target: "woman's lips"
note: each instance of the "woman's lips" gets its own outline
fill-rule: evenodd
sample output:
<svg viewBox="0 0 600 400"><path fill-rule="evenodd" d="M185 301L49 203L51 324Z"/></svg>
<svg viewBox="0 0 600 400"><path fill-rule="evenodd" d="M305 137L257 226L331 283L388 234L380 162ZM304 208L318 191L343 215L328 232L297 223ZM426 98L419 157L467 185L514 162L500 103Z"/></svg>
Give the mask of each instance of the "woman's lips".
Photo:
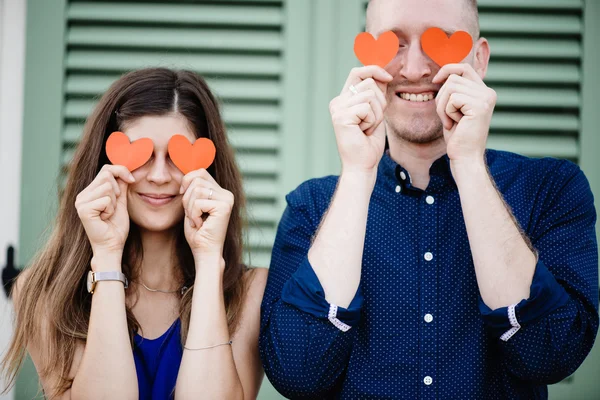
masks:
<svg viewBox="0 0 600 400"><path fill-rule="evenodd" d="M175 197L175 196L168 197L164 198L156 198L150 197L142 194L138 194L142 199L143 200L148 203L155 206L159 206L164 205L172 201Z"/></svg>

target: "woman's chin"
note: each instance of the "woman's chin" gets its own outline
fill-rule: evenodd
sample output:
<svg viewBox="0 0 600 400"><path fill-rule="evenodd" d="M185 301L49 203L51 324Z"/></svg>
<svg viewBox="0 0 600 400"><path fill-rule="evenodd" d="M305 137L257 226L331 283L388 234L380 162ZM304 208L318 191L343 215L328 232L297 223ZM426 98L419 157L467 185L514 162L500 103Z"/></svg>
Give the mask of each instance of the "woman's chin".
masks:
<svg viewBox="0 0 600 400"><path fill-rule="evenodd" d="M153 217L152 220L142 220L135 223L143 230L153 232L160 232L170 230L176 226L180 220L175 218L171 218L163 220L159 220L155 217Z"/></svg>

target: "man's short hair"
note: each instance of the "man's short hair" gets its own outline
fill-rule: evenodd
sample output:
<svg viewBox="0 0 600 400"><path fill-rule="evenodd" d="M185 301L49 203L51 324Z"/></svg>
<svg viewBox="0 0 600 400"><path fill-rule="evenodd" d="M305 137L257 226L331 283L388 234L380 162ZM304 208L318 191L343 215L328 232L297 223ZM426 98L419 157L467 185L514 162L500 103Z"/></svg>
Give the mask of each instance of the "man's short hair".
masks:
<svg viewBox="0 0 600 400"><path fill-rule="evenodd" d="M470 16L471 14L471 20L469 23L469 29L470 33L473 37L474 41L478 40L480 35L480 30L478 10L477 0L462 0L467 11ZM369 10L374 2L378 0L369 0L367 7L366 30L369 31ZM457 1L453 0L451 1Z"/></svg>

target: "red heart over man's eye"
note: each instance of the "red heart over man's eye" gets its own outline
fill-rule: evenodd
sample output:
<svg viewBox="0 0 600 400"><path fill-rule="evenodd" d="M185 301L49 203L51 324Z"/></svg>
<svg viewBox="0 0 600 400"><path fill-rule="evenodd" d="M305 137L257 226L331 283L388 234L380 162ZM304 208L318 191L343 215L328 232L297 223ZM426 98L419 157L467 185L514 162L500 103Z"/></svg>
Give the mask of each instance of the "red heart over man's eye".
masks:
<svg viewBox="0 0 600 400"><path fill-rule="evenodd" d="M442 29L433 27L426 30L421 37L421 45L424 52L435 62L441 67L447 64L461 62L470 52L473 45L473 41L471 35L464 31L456 31L449 38Z"/></svg>
<svg viewBox="0 0 600 400"><path fill-rule="evenodd" d="M387 31L383 33L376 39L368 32L362 32L356 36L354 44L354 51L356 56L363 65L377 65L383 68L394 58L398 50L399 40L395 33L391 31Z"/></svg>

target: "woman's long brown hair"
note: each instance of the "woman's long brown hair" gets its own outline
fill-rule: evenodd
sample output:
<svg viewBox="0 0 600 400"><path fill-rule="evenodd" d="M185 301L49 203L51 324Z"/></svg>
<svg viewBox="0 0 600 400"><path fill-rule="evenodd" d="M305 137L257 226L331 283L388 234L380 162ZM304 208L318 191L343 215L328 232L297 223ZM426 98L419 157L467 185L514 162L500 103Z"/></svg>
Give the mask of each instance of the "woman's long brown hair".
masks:
<svg viewBox="0 0 600 400"><path fill-rule="evenodd" d="M196 137L209 137L215 144L218 153L215 161L208 170L221 187L232 192L235 198L224 245L223 257L226 265L223 280L224 297L229 330L232 335L238 325L245 289L243 275L246 268L242 263L242 234L244 198L240 173L234 158L234 153L228 142L217 102L203 78L192 72L183 70L178 71L162 68L152 68L130 72L115 82L101 98L86 122L82 138L69 167L69 178L60 199L59 210L45 246L38 251L31 262L29 279L23 283L16 312L15 331L6 354L0 366L6 376L8 384L3 393L12 387L23 361L28 341L44 339L44 360L50 360L39 374L44 377L51 371L60 371L60 383L48 394L52 398L65 392L72 384L69 374L77 342L86 340L91 308L91 297L86 288L86 277L92 256L92 249L74 205L76 196L90 184L104 164L110 164L105 152L105 143L110 133L123 129L124 125L144 116L159 116L177 113L185 117ZM189 326L195 274L195 264L190 248L185 238L182 220L176 228L175 263L180 266L185 285L189 288L181 298L180 315L182 324L181 341L185 342ZM123 252L123 273L132 281L139 275L143 252L139 230L131 220L130 231ZM131 310L127 307L127 320L132 347L134 334L140 327ZM48 321L42 327L40 321Z"/></svg>

